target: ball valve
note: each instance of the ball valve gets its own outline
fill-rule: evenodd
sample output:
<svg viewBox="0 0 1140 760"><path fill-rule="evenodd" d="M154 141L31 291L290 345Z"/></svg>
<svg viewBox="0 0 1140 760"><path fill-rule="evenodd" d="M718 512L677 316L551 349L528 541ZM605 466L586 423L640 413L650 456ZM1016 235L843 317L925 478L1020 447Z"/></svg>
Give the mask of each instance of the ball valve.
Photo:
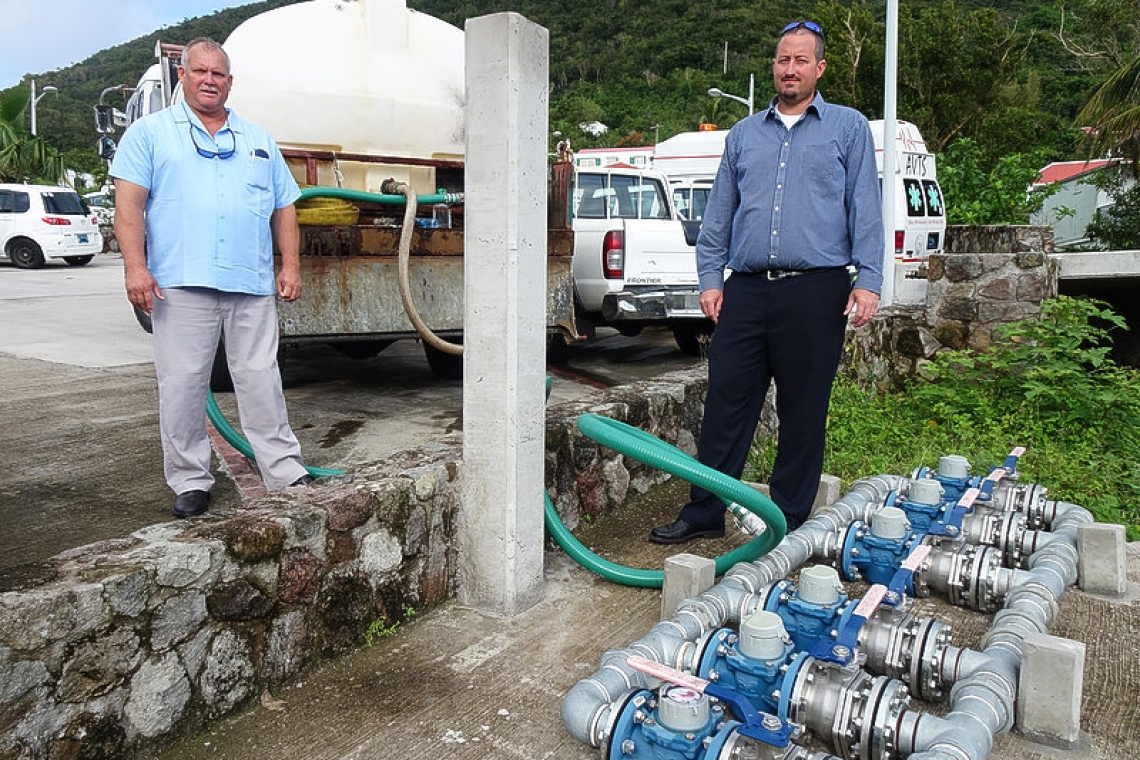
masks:
<svg viewBox="0 0 1140 760"><path fill-rule="evenodd" d="M774 713L777 709L777 699L773 695L777 690L783 675L784 667L795 651L795 646L784 627L783 621L777 613L761 610L754 613L741 622L738 634L727 628L716 630L705 640L698 660L697 673L700 677L743 694L758 709Z"/></svg>
<svg viewBox="0 0 1140 760"><path fill-rule="evenodd" d="M751 748L750 756L760 760L808 760L812 754L799 751L790 741L796 728L770 713L758 711L746 697L733 690L639 656L628 658L627 665L665 682L656 695L646 689L633 693L622 708L616 720L609 741L605 760L728 760L741 757L740 751L746 743Z"/></svg>

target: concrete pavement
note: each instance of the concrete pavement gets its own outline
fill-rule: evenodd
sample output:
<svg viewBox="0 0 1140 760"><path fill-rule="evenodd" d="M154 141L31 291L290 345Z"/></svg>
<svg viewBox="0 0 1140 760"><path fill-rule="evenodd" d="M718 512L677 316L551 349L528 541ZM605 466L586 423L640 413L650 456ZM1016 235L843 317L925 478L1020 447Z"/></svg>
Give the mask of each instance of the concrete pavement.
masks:
<svg viewBox="0 0 1140 760"><path fill-rule="evenodd" d="M0 410L0 521L6 528L0 541L0 590L36 581L39 562L61 551L91 542L122 536L141 527L169 520L173 497L163 481L157 424L157 402L150 337L138 326L124 292L121 257L103 253L85 268L52 263L36 271L0 264L0 309L5 316L5 329L0 330L0 381L5 401ZM417 341L399 341L369 360L349 359L323 343L287 350L280 360L291 422L310 466L353 470L462 427L462 384L434 376ZM670 369L691 366L699 360L680 354L666 330L633 339L610 333L591 345L576 348L568 364L550 368L554 380L551 404L573 400L603 388ZM241 495L219 463L210 509L223 512L240 504ZM238 420L233 394L217 394L218 405L236 428Z"/></svg>

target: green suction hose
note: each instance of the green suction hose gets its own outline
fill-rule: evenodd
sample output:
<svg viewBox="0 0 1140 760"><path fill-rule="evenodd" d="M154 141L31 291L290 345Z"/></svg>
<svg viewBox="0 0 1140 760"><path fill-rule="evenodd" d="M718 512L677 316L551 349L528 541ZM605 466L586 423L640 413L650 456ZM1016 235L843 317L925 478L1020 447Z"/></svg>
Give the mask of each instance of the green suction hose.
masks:
<svg viewBox="0 0 1140 760"><path fill-rule="evenodd" d="M767 553L781 541L786 533L786 521L777 506L760 492L728 476L709 468L679 449L630 425L594 414L582 414L576 423L585 435L622 454L686 480L714 493L727 503L736 502L761 518L769 529L745 545L718 557L716 561L716 574L721 575L738 562L753 560ZM664 571L630 568L605 560L589 550L564 526L548 494L544 493L544 522L547 530L558 545L573 559L589 571L618 584L644 588L662 588ZM252 448L224 417L212 392L207 393L207 417L226 441L245 457L254 461ZM311 476L320 477L344 474L343 470L305 467ZM546 377L546 395L551 395L551 379Z"/></svg>
<svg viewBox="0 0 1140 760"><path fill-rule="evenodd" d="M587 436L625 455L677 476L714 493L727 503L736 502L761 518L769 529L747 544L721 556L716 560L716 574L721 575L738 562L753 560L774 548L786 534L786 520L777 506L760 492L735 479L709 468L675 447L638 429L616 420L592 414L583 414L578 419L579 429ZM586 569L606 579L620 584L645 588L660 588L663 584L664 572L629 568L608 561L591 552L573 536L560 519L548 495L546 494L544 516L547 530L563 550Z"/></svg>
<svg viewBox="0 0 1140 760"><path fill-rule="evenodd" d="M253 450L249 444L226 419L218 406L212 391L208 390L206 409L208 418L224 439L240 453L251 461L255 461ZM315 478L344 474L344 470L319 468L306 466L308 473Z"/></svg>

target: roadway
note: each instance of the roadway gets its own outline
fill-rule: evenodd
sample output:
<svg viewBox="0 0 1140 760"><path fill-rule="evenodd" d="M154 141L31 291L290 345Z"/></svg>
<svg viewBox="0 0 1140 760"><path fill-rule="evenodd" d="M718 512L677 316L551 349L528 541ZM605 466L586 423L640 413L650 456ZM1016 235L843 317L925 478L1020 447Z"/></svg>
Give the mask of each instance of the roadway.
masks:
<svg viewBox="0 0 1140 760"><path fill-rule="evenodd" d="M6 321L0 336L0 383L6 397L0 416L0 516L7 538L0 553L0 590L36 578L34 563L77 545L118 537L144 526L168 520L172 495L163 482L157 423L157 399L149 336L138 326L123 292L121 257L103 253L85 268L52 263L31 272L0 263L0 304ZM419 342L400 340L370 360L349 359L326 345L305 346L285 352L280 363L292 422L309 465L351 470L462 428L462 382L439 379L430 371ZM610 332L589 345L572 348L568 363L548 368L554 380L551 403L573 400L613 385L699 362L677 350L668 331L655 330L633 339ZM243 496L232 480L217 468L213 506L234 506ZM232 394L218 394L219 406L237 426Z"/></svg>

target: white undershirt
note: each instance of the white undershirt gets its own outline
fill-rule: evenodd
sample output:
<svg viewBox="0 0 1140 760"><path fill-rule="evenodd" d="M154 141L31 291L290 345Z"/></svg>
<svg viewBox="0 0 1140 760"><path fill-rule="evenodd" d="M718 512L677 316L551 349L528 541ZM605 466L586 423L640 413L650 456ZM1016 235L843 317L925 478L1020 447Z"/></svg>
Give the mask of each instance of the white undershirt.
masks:
<svg viewBox="0 0 1140 760"><path fill-rule="evenodd" d="M776 112L778 116L784 124L785 128L789 130L803 117L803 113L792 115L785 114L777 107Z"/></svg>

